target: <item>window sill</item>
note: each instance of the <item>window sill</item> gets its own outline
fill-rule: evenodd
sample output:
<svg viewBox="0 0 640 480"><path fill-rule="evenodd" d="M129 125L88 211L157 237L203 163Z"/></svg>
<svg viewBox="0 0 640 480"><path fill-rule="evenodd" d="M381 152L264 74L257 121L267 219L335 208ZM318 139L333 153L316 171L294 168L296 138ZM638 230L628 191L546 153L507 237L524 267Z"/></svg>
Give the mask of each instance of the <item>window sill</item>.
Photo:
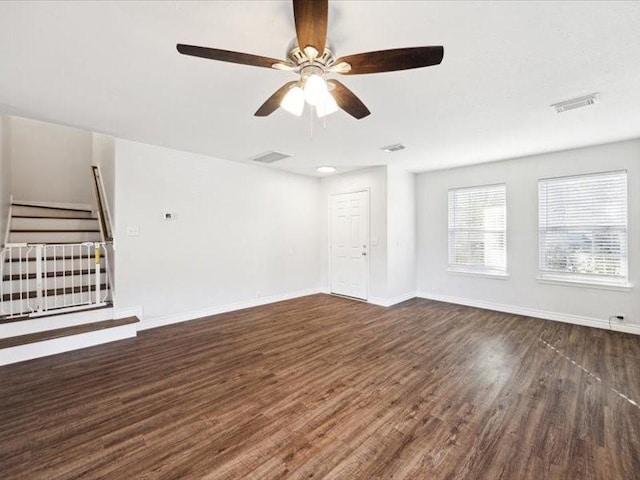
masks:
<svg viewBox="0 0 640 480"><path fill-rule="evenodd" d="M538 283L545 284L566 286L573 287L594 289L607 290L630 292L634 287L629 284L611 284L574 280L557 278L537 277Z"/></svg>
<svg viewBox="0 0 640 480"><path fill-rule="evenodd" d="M509 275L505 273L506 274L492 273L487 273L472 271L460 270L448 268L447 272L456 275L476 277L493 279L504 280L509 279Z"/></svg>

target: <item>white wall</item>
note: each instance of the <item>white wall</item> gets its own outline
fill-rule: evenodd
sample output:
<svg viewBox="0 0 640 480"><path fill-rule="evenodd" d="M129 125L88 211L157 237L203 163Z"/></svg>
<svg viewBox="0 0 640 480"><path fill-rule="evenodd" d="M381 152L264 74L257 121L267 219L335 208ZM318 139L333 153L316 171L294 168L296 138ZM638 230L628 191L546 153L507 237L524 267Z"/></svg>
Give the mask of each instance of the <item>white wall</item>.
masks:
<svg viewBox="0 0 640 480"><path fill-rule="evenodd" d="M320 209L319 180L257 166L244 164L117 139L116 144L116 224L115 228L116 258L116 309L143 306L145 327L210 314L230 305L239 305L319 290ZM139 226L140 236L127 236L127 226ZM176 220L164 221L164 211L176 213Z"/></svg>
<svg viewBox="0 0 640 480"><path fill-rule="evenodd" d="M377 302L387 298L387 176L386 167L374 167L327 177L321 178L320 198L321 202L320 213L317 222L322 227L320 240L321 264L321 278L324 291L329 291L329 198L332 194L346 193L369 189L370 194L369 202L370 208L370 233L369 270L370 274L369 295L369 300Z"/></svg>
<svg viewBox="0 0 640 480"><path fill-rule="evenodd" d="M6 230L11 191L11 173L10 150L10 118L4 115L0 115L0 244L4 243L4 238Z"/></svg>
<svg viewBox="0 0 640 480"><path fill-rule="evenodd" d="M84 204L92 204L91 175L90 167L92 159L92 132L16 117L11 117L11 146L12 192L15 200Z"/></svg>
<svg viewBox="0 0 640 480"><path fill-rule="evenodd" d="M417 290L423 295L474 304L501 305L505 307L552 313L582 319L606 322L611 314L624 313L632 324L640 324L640 205L640 139L600 146L553 153L475 166L419 174L417 178L418 254ZM538 256L537 183L538 178L615 170L627 169L629 185L629 281L634 287L630 292L541 284L536 281ZM505 182L507 187L508 263L509 279L503 280L466 276L447 272L447 190L451 188L495 183Z"/></svg>
<svg viewBox="0 0 640 480"><path fill-rule="evenodd" d="M416 175L395 167L388 167L387 172L387 236L388 240L387 279L387 297L397 299L415 294L416 282L416 191L415 187Z"/></svg>

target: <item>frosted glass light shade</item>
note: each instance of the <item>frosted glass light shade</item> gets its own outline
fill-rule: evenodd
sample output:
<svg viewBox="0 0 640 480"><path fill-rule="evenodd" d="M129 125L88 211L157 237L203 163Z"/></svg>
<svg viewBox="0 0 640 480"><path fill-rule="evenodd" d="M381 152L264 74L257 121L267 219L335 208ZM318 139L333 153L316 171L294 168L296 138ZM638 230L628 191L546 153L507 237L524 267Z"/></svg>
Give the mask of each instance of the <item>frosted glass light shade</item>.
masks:
<svg viewBox="0 0 640 480"><path fill-rule="evenodd" d="M283 109L292 114L297 116L301 115L304 109L305 99L305 95L302 89L298 86L295 86L289 90L282 100L280 105Z"/></svg>
<svg viewBox="0 0 640 480"><path fill-rule="evenodd" d="M326 83L322 77L318 75L314 74L309 76L306 80L304 88L304 96L306 101L311 105L316 106L320 103L323 102L328 91Z"/></svg>
<svg viewBox="0 0 640 480"><path fill-rule="evenodd" d="M316 111L318 118L324 117L337 111L339 108L333 96L327 91L324 100L316 106Z"/></svg>

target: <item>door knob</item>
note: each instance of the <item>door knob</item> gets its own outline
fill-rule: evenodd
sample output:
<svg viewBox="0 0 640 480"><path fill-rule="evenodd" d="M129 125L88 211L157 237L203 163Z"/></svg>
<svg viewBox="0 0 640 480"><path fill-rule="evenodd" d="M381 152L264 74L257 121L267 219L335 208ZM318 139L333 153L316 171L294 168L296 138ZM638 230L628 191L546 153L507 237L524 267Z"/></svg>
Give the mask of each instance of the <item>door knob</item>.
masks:
<svg viewBox="0 0 640 480"><path fill-rule="evenodd" d="M368 254L366 252L362 252L362 256L366 256Z"/></svg>

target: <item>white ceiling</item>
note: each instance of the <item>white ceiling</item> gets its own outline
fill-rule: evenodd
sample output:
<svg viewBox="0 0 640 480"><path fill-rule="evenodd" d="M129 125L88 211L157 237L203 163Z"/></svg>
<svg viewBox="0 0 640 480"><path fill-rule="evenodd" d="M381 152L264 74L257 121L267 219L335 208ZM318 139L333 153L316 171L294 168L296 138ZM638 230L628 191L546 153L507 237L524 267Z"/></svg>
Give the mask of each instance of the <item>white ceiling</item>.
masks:
<svg viewBox="0 0 640 480"><path fill-rule="evenodd" d="M286 72L224 63L179 55L174 46L179 42L283 58L294 31L290 1L172 2L101 2L0 2L0 111L107 133L124 138L240 161L273 149L294 155L276 165L294 172L314 174L317 165L333 164L340 170L388 163L419 171L483 162L640 136L640 2L464 2L334 1L330 3L329 35L338 55L405 46L444 45L445 54L442 65L401 72L345 77L340 79L366 103L373 114L359 122L342 112L312 123L308 115L298 118L280 110L265 119L252 116L261 103L294 74ZM593 92L602 94L599 105L557 115L549 104ZM378 148L398 142L407 144L406 151L385 155Z"/></svg>

